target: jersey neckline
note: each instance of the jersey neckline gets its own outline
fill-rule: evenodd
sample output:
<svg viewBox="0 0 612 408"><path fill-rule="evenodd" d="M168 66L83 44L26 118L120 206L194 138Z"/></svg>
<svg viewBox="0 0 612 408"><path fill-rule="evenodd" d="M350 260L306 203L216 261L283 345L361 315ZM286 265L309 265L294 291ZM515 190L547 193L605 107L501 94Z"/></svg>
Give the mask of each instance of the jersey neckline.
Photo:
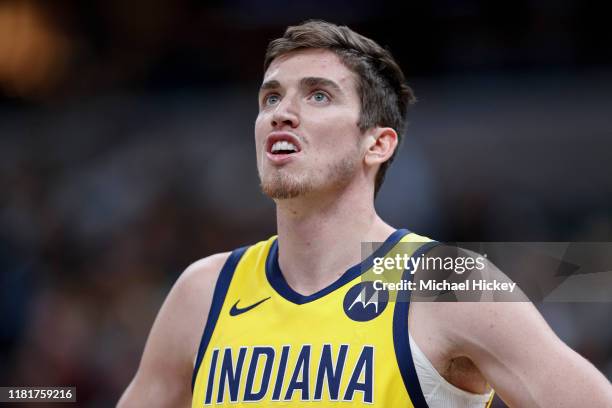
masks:
<svg viewBox="0 0 612 408"><path fill-rule="evenodd" d="M398 229L391 234L384 242L384 243L362 262L355 265L346 270L338 279L326 287L310 295L302 295L291 288L284 277L280 268L278 260L278 238L274 239L267 256L265 267L265 272L269 283L277 293L290 302L300 305L316 300L332 292L365 272L372 267L374 258L383 256L391 250L409 231L405 229Z"/></svg>

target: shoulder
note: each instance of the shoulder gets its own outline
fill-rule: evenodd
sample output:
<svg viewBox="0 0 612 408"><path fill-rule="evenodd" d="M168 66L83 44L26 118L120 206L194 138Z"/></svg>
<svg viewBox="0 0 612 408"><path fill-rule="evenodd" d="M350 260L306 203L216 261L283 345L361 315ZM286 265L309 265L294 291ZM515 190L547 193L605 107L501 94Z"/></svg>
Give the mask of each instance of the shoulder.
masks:
<svg viewBox="0 0 612 408"><path fill-rule="evenodd" d="M119 403L120 407L153 405L160 406L180 406L189 404L189 387L193 368L193 364L210 305L216 282L220 271L231 253L220 253L202 259L189 266L176 281L165 300L156 318L146 343L137 373Z"/></svg>
<svg viewBox="0 0 612 408"><path fill-rule="evenodd" d="M438 291L417 292L411 310L412 329L421 342L428 340L436 344L431 346L447 358L462 356L474 357L478 353L492 353L511 344L526 344L525 331L529 331L532 341L554 338L554 335L538 311L511 279L492 263L478 253L450 246L441 245L429 250L427 256L433 258L462 260L454 265L467 265L465 259L472 258L471 267L460 273L439 269L418 270L416 276L419 281L449 282L463 284L467 284L468 289L445 288ZM475 282L492 282L503 283L505 288L511 288L510 284L514 285L512 291L507 289L490 291L475 289Z"/></svg>
<svg viewBox="0 0 612 408"><path fill-rule="evenodd" d="M231 253L225 252L212 255L197 261L188 266L174 284L166 298L158 314L150 334L147 346L160 343L169 346L176 346L173 360L187 367L191 367L198 348L200 339L210 308L217 280L222 269ZM153 349L162 351L164 358L169 357L165 346Z"/></svg>
<svg viewBox="0 0 612 408"><path fill-rule="evenodd" d="M231 252L219 253L197 260L187 267L175 283L173 290L182 292L182 294L196 293L201 294L203 289L206 292L213 289L221 270L231 254Z"/></svg>
<svg viewBox="0 0 612 408"><path fill-rule="evenodd" d="M190 358L196 353L202 331L211 305L215 287L221 271L232 252L224 252L205 257L189 265L177 280L169 294L165 304L170 308L172 314L181 317L176 321L186 326L184 334L189 338L190 349L188 354Z"/></svg>
<svg viewBox="0 0 612 408"><path fill-rule="evenodd" d="M218 253L199 260L188 266L177 280L169 296L175 297L182 303L184 308L194 308L201 313L203 312L207 314L217 282L222 272L225 267L234 268L239 262L245 258L244 254L247 252L261 254L263 249L268 247L275 237L273 237L266 241L262 241L252 245L242 247L230 252Z"/></svg>
<svg viewBox="0 0 612 408"><path fill-rule="evenodd" d="M170 291L162 307L158 316L159 323L163 324L164 332L172 336L178 335L177 341L184 341L189 346L184 356L191 364L191 359L195 355L210 306L216 283L223 267L231 253L225 252L205 257L189 265L179 277Z"/></svg>
<svg viewBox="0 0 612 408"><path fill-rule="evenodd" d="M192 311L200 315L213 294L215 285L221 270L231 253L225 252L212 255L201 259L193 263L187 267L175 282L166 299L164 306L170 307L174 312L187 313Z"/></svg>
<svg viewBox="0 0 612 408"><path fill-rule="evenodd" d="M454 270L418 270L417 275L419 280L429 280L434 279L439 282L443 281L467 284L467 289L457 289L451 286L451 296L447 298L449 291L444 289L438 293L428 292L419 304L419 311L425 314L429 325L434 326L438 334L450 338L452 344L461 344L460 339L467 340L474 337L481 338L496 332L509 341L519 332L515 329L527 323L545 331L548 327L537 310L520 289L507 275L480 254L472 251L449 246L440 245L429 251L427 256L445 260L452 259L462 261L454 263L454 269L461 265L460 273ZM479 282L486 282L491 290L475 286ZM423 294L417 292L417 299ZM473 260L469 263L466 259ZM466 268L467 263L471 266Z"/></svg>
<svg viewBox="0 0 612 408"><path fill-rule="evenodd" d="M608 406L611 396L609 383L592 365L562 342L548 325L533 304L521 294L515 297L482 301L471 299L467 301L427 302L417 302L413 319L416 323L416 334L433 357L445 363L464 357L468 358L486 380L510 406L572 406L584 401L592 401L591 406ZM484 278L509 279L493 265L488 263L482 272Z"/></svg>
<svg viewBox="0 0 612 408"><path fill-rule="evenodd" d="M448 293L436 297L415 302L412 320L415 339L425 346L435 359L447 361L465 357L472 361L489 381L494 382L496 370L501 365L515 369L523 369L530 364L528 359L535 361L534 354L540 352L544 344L550 351L562 349L563 344L556 336L535 307L517 287L512 293L483 291L477 290L455 291L450 298L444 298ZM473 282L480 281L513 283L510 279L492 263L485 259L483 268L474 268L459 277L453 272L445 276L448 281L466 282L473 287ZM478 258L479 253L442 247L429 253L434 256ZM421 280L429 278L430 271L419 271Z"/></svg>

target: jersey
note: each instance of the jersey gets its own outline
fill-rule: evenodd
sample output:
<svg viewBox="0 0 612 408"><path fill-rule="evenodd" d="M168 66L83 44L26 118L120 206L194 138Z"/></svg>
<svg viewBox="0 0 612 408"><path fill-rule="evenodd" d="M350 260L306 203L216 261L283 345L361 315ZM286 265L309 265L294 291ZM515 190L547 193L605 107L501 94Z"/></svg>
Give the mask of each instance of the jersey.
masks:
<svg viewBox="0 0 612 408"><path fill-rule="evenodd" d="M394 258L399 251L415 258L435 244L430 240L406 230L397 230L362 262L349 269L331 285L311 295L302 295L292 289L284 279L278 263L279 246L276 237L232 252L221 271L214 292L211 306L196 360L192 383L192 407L212 406L219 407L427 407L419 383L411 354L408 332L409 289L395 294L376 287L373 281L363 278L371 275L375 265L381 265L380 259ZM412 274L409 268L401 271L403 281L411 281ZM408 248L400 243L411 243Z"/></svg>

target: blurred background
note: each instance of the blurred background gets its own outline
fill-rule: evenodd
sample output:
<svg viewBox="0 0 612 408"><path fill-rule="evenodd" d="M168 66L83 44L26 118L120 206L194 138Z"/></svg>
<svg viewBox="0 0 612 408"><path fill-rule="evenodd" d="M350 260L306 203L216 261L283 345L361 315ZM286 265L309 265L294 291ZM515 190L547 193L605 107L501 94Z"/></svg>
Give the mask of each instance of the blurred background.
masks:
<svg viewBox="0 0 612 408"><path fill-rule="evenodd" d="M191 261L263 239L275 232L274 204L259 192L253 142L253 130L265 48L269 40L281 35L286 26L314 17L346 25L390 48L401 64L419 100L410 112L410 124L401 150L376 203L381 215L391 223L443 241L612 241L612 48L608 17L612 9L599 9L579 0L493 2L462 0L397 5L393 1L332 0L289 3L278 1L112 0L70 1L0 0L0 385L77 385L78 407L112 407L135 372L150 326L171 285ZM538 306L559 336L612 379L612 303L549 303Z"/></svg>

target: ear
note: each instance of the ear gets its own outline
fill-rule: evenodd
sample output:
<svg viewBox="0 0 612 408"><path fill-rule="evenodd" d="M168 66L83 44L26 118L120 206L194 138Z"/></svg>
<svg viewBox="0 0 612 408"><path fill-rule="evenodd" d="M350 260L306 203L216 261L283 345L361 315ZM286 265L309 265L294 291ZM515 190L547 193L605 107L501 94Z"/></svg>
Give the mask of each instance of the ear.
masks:
<svg viewBox="0 0 612 408"><path fill-rule="evenodd" d="M366 164L372 166L386 162L393 154L398 144L398 135L394 129L387 127L376 127L367 132L367 148L364 159Z"/></svg>

